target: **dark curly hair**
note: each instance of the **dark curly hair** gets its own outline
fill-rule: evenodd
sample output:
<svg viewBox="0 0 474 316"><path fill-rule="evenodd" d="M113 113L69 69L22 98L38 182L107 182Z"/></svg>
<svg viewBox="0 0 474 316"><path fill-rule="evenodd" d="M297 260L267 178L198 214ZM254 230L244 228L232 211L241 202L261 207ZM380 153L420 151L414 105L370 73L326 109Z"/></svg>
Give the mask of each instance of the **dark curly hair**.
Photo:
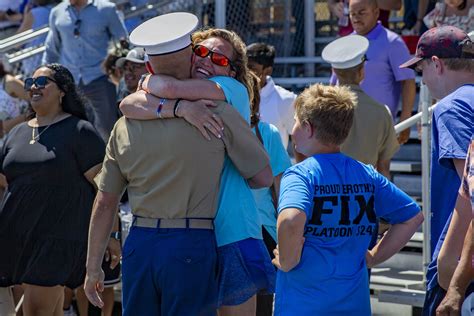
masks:
<svg viewBox="0 0 474 316"><path fill-rule="evenodd" d="M263 66L265 68L269 67L273 67L276 53L274 46L261 42L257 42L259 43L254 43L247 46L247 54L248 60L256 63Z"/></svg>
<svg viewBox="0 0 474 316"><path fill-rule="evenodd" d="M62 99L61 106L63 111L79 118L83 120L88 120L85 109L86 100L80 93L77 89L75 84L73 75L71 73L67 68L60 64L54 63L41 66L39 68L45 67L53 71L52 77L54 78L59 89L65 93L64 97Z"/></svg>

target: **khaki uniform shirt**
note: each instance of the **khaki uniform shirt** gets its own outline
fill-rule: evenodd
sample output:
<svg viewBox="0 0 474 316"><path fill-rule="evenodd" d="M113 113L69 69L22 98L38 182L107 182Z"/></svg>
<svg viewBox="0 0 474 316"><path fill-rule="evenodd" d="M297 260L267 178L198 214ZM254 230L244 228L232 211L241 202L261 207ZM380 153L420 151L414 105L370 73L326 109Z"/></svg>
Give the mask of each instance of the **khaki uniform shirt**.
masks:
<svg viewBox="0 0 474 316"><path fill-rule="evenodd" d="M213 111L221 117L224 123L223 139L212 137L211 141L206 140L197 129L182 119L166 119L143 121L122 118L118 120L112 131L106 150L106 154L101 171L95 180L100 191L121 195L127 186L129 199L133 214L141 217L169 219L186 218L215 218L219 192L219 183L225 155L226 153L244 178L251 178L268 165L268 157L259 141L253 134L247 123L236 110L221 101Z"/></svg>
<svg viewBox="0 0 474 316"><path fill-rule="evenodd" d="M394 128L391 114L385 106L379 103L366 94L358 85L348 85L357 96L358 100L354 115L353 125L346 140L341 147L341 151L345 154L364 163L376 166L378 160L390 160L399 149L399 145Z"/></svg>

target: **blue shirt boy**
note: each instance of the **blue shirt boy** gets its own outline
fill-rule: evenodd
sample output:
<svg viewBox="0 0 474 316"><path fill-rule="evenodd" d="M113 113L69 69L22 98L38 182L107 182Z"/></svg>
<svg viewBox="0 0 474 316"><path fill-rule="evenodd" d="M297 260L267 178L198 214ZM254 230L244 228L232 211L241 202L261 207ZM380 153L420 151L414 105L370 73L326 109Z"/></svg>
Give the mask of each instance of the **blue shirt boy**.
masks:
<svg viewBox="0 0 474 316"><path fill-rule="evenodd" d="M287 273L278 270L275 303L275 315L370 315L370 297L365 258L377 217L382 216L393 224L405 222L419 213L419 207L414 201L371 167L339 153L318 154L288 169L283 176L279 204L279 212L288 208L296 208L306 212L305 238L300 263Z"/></svg>

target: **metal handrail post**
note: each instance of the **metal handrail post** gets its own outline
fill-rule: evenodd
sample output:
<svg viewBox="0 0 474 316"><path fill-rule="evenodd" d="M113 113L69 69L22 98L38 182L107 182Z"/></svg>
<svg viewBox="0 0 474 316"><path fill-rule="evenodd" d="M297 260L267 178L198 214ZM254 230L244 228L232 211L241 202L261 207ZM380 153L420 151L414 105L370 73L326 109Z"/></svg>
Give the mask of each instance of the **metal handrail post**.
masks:
<svg viewBox="0 0 474 316"><path fill-rule="evenodd" d="M437 105L429 106L431 98L429 95L425 96L420 96L420 104L422 111L406 120L401 122L395 126L395 131L398 133L414 125L421 120L421 129L422 137L421 141L422 161L422 188L423 214L425 219L422 225L423 235L423 271L424 269L423 281L426 282L426 274L428 266L431 261L430 232L431 232L431 215L430 192L430 165L431 143L431 113Z"/></svg>
<svg viewBox="0 0 474 316"><path fill-rule="evenodd" d="M431 245L430 247L431 226L430 179L430 165L431 143L431 119L429 104L430 97L421 98L422 117L421 118L422 139L421 143L422 149L422 193L423 209L424 221L422 226L423 234L423 242L422 246L423 252L423 267L424 271L423 278L424 283L426 283L426 275L428 267L431 261ZM434 108L436 104L435 105L430 108Z"/></svg>
<svg viewBox="0 0 474 316"><path fill-rule="evenodd" d="M315 0L305 0L304 5L304 41L305 57L315 57ZM313 64L305 64L305 77L314 77L315 72L314 68L315 68Z"/></svg>
<svg viewBox="0 0 474 316"><path fill-rule="evenodd" d="M215 23L217 28L225 28L226 26L226 0L215 0Z"/></svg>

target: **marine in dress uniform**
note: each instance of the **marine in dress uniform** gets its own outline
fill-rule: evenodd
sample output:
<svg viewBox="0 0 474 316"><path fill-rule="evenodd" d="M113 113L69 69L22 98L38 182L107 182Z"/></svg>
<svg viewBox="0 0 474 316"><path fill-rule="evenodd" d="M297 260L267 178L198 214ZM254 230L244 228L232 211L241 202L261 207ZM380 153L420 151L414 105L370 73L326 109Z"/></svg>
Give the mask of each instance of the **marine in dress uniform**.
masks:
<svg viewBox="0 0 474 316"><path fill-rule="evenodd" d="M124 247L122 261L123 267L122 302L124 315L215 315L217 307L216 245L213 222L217 207L220 176L226 154L245 178L252 177L268 165L268 158L257 138L253 137L249 126L233 108L224 102L217 102L217 107L212 110L222 118L224 124L223 137L206 140L199 131L182 119L177 118L143 121L120 118L112 131L107 148L102 170L96 179L99 191L94 209L91 223L88 259L88 274L85 285L87 297L96 305L101 306L95 289L101 282L96 258L105 246L101 243L106 240L110 215L104 215L118 203L119 198L126 187L134 217L131 229ZM190 34L196 28L198 21L194 15L187 13L173 13L156 17L138 26L130 36L131 43L144 48L154 69L179 78L185 78L190 75L182 65L190 62Z"/></svg>

